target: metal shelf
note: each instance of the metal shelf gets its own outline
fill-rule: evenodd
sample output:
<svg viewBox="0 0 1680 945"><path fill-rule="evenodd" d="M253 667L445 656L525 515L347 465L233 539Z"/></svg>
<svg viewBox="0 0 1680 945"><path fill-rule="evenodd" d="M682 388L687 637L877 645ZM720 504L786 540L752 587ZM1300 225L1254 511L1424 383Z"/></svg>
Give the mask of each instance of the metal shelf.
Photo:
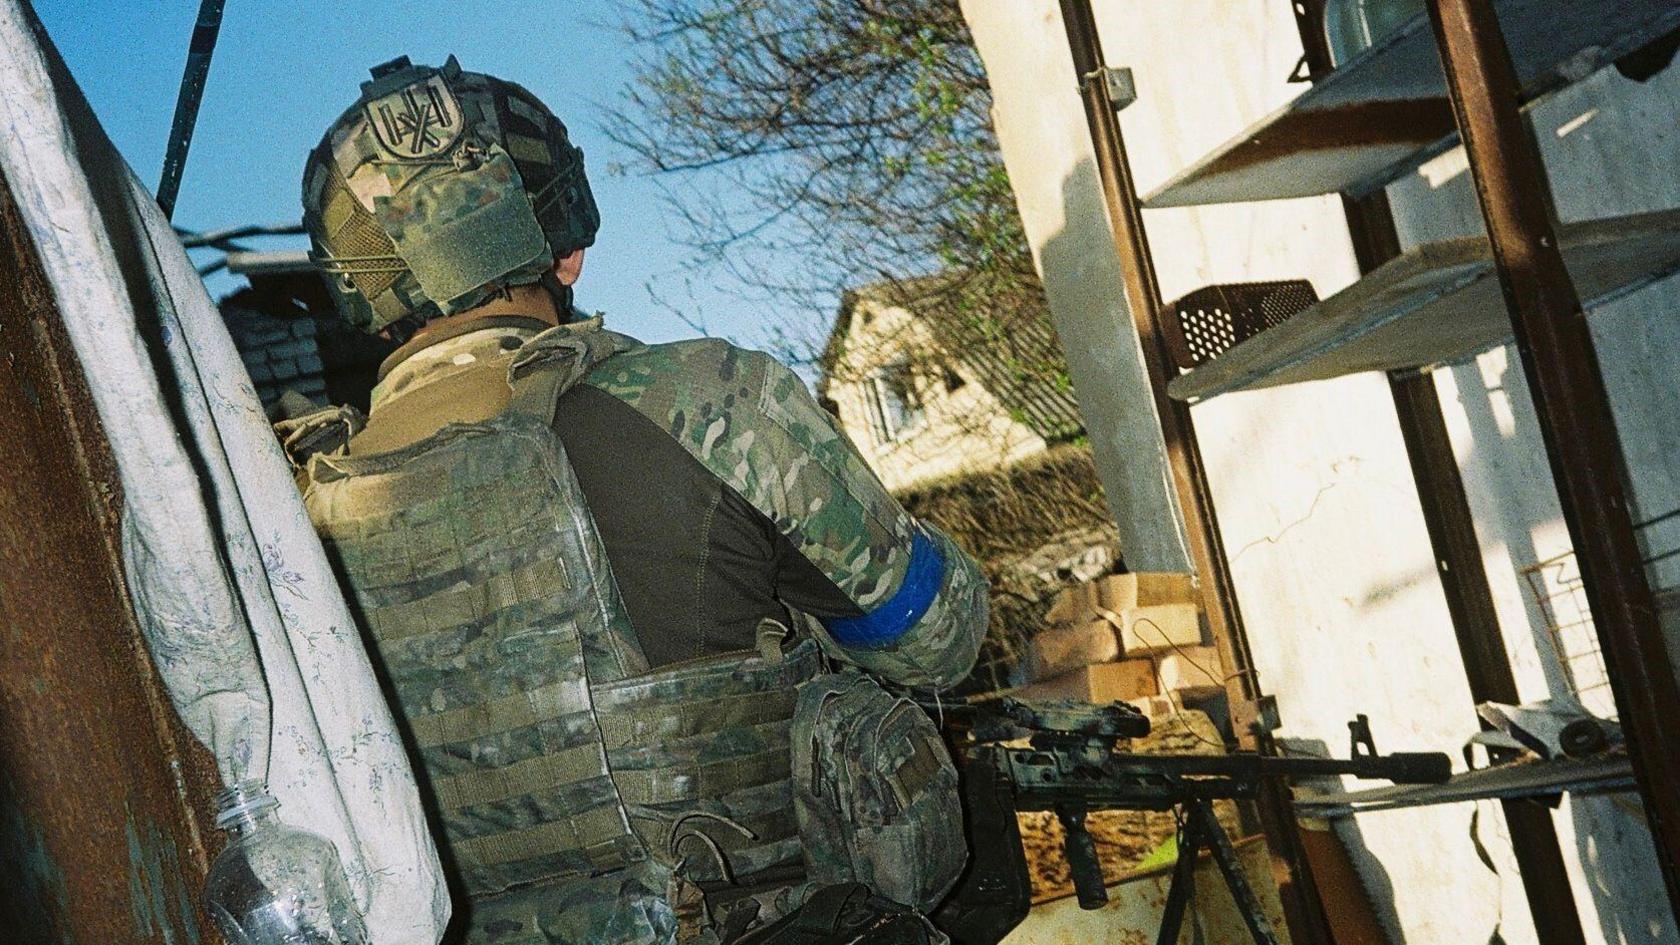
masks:
<svg viewBox="0 0 1680 945"><path fill-rule="evenodd" d="M1263 119L1174 176L1143 199L1147 209L1310 196L1340 192L1358 195L1374 190L1454 143L1456 136L1444 80L1427 18L1419 15L1383 43L1365 51L1326 76L1285 107ZM1680 25L1680 5L1671 0L1498 0L1495 6L1517 70L1524 102L1577 80Z"/></svg>
<svg viewBox="0 0 1680 945"><path fill-rule="evenodd" d="M1217 358L1168 382L1168 392L1174 399L1195 402L1224 393L1335 377L1363 371L1411 368L1461 360L1510 338L1512 330L1486 238L1478 236L1426 243L1386 263L1346 289L1307 308L1282 323L1232 347ZM1586 307L1601 305L1680 270L1680 209L1565 224L1559 230L1560 247Z"/></svg>

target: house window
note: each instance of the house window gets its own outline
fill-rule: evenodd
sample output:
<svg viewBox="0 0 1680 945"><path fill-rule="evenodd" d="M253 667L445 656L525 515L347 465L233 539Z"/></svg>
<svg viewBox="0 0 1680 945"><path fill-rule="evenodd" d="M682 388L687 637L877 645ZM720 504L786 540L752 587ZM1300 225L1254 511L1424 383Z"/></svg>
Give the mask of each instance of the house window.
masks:
<svg viewBox="0 0 1680 945"><path fill-rule="evenodd" d="M897 441L921 426L925 420L925 414L921 400L916 390L913 373L908 363L901 358L867 377L866 386L872 432L877 442L883 444Z"/></svg>

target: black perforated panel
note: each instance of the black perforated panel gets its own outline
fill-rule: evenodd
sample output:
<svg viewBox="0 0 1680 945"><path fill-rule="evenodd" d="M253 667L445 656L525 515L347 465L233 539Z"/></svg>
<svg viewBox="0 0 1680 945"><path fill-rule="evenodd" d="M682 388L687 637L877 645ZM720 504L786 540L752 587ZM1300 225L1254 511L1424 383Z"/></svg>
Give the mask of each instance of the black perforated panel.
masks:
<svg viewBox="0 0 1680 945"><path fill-rule="evenodd" d="M1314 288L1305 280L1226 284L1204 287L1163 307L1162 328L1175 363L1182 369L1189 369L1216 358L1232 347L1270 327L1274 327L1318 301Z"/></svg>

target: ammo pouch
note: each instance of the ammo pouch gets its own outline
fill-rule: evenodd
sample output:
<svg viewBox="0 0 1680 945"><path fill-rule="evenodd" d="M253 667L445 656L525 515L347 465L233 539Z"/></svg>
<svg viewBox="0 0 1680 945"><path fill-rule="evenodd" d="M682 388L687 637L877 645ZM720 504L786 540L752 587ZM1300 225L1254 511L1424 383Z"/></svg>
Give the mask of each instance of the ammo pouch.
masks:
<svg viewBox="0 0 1680 945"><path fill-rule="evenodd" d="M818 886L859 882L888 898L928 912L952 887L967 860L956 771L934 724L917 704L889 693L868 676L846 672L820 676L801 687L793 722L792 752L795 808L809 881Z"/></svg>
<svg viewBox="0 0 1680 945"><path fill-rule="evenodd" d="M614 783L629 812L630 822L652 858L691 881L753 886L797 869L801 851L789 784L789 738L798 687L821 673L820 657L815 642L804 639L784 653L761 629L761 650L755 654L732 653L675 664L644 674L589 686Z"/></svg>
<svg viewBox="0 0 1680 945"><path fill-rule="evenodd" d="M815 889L797 910L755 932L732 941L728 945L931 945L947 941L925 918L911 908L873 894L862 884L849 883Z"/></svg>

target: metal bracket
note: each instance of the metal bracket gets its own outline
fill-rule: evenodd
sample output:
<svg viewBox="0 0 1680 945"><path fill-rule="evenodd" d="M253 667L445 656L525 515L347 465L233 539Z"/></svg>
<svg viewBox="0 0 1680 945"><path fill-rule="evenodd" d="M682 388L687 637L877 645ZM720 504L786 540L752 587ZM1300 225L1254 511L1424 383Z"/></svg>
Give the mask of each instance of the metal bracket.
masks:
<svg viewBox="0 0 1680 945"><path fill-rule="evenodd" d="M1281 720L1276 697L1265 694L1255 701L1238 701L1231 704L1231 712L1233 727L1240 733L1244 732L1260 735L1276 731L1281 727Z"/></svg>
<svg viewBox="0 0 1680 945"><path fill-rule="evenodd" d="M1102 67L1080 76L1081 93L1092 82L1099 79L1103 82L1111 107L1117 112L1135 102L1137 97L1132 70L1128 67Z"/></svg>
<svg viewBox="0 0 1680 945"><path fill-rule="evenodd" d="M1130 67L1105 67L1101 70L1111 105L1118 112L1136 101L1137 95L1133 73Z"/></svg>

